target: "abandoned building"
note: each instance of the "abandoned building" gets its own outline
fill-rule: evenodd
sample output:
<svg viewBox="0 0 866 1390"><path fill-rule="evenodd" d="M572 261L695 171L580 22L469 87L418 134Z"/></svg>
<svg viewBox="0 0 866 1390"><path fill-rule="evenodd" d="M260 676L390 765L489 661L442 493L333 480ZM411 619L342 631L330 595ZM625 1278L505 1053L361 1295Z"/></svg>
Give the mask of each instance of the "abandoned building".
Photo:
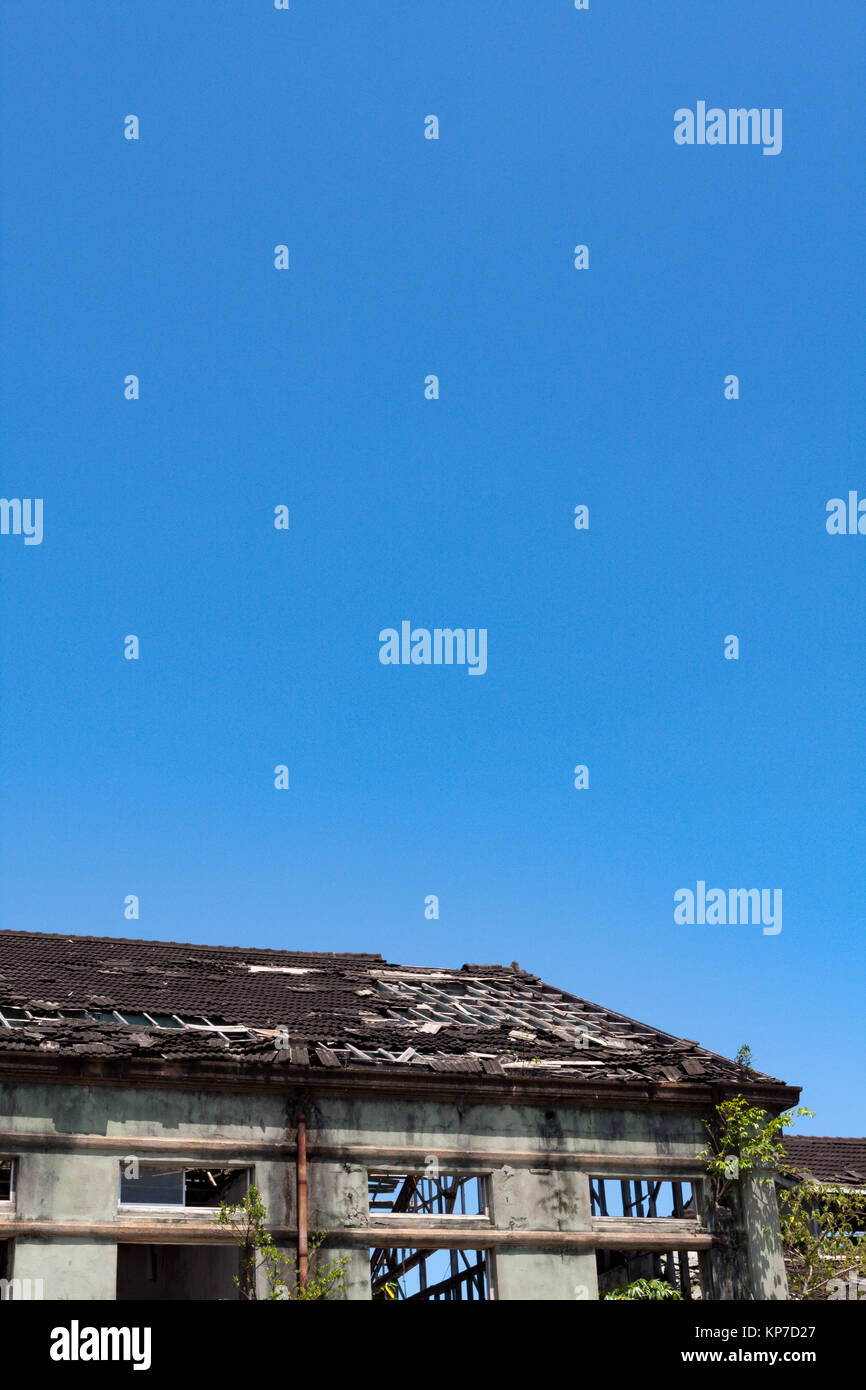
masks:
<svg viewBox="0 0 866 1390"><path fill-rule="evenodd" d="M590 1300L637 1277L665 1277L688 1297L782 1299L787 1294L773 1184L742 1178L733 1214L716 1211L699 1153L708 1138L702 1122L718 1101L740 1092L775 1114L797 1103L799 1089L554 987L512 964L439 969L390 964L378 955L322 953L0 931L0 1272L6 1296L105 1300L238 1298L239 1238L214 1220L220 1201L236 1202L250 1185L260 1191L275 1240L307 1277L310 1245L325 1232L318 1261L344 1261L342 1299Z"/></svg>

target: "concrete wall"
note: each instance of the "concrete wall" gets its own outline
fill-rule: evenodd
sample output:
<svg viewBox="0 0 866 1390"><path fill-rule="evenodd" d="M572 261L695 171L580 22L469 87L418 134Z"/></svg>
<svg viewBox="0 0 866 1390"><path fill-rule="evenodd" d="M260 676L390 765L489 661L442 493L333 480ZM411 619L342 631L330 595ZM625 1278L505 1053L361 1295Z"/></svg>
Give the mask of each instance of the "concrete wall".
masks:
<svg viewBox="0 0 866 1390"><path fill-rule="evenodd" d="M316 1147L360 1145L421 1150L461 1149L470 1152L470 1169L486 1176L492 1225L499 1231L590 1232L589 1172L545 1167L544 1152L675 1156L692 1163L705 1138L699 1115L679 1110L559 1108L326 1096L305 1101L311 1157L309 1176L309 1227L330 1232L324 1260L348 1258L345 1298L370 1299L369 1249L340 1241L340 1231L370 1227L370 1246L388 1244L367 1206L367 1167L402 1171L399 1163L316 1158ZM283 1142L294 1139L296 1109L291 1099L277 1093L205 1092L133 1086L28 1085L0 1086L0 1130L45 1134L45 1148L21 1152L17 1167L17 1219L118 1223L118 1240L124 1240L117 1210L120 1155L116 1153L51 1151L51 1135L122 1137L127 1155L136 1156L136 1139ZM19 1235L15 1242L14 1277L42 1277L49 1298L115 1298L117 1274L116 1244L104 1239L35 1239ZM495 1298L563 1301L598 1297L595 1251L521 1248L496 1249L490 1260L491 1287ZM750 1192L746 1216L752 1226L750 1274L763 1291L757 1297L784 1297L777 1237L759 1238L758 1224L767 1225L768 1198ZM291 1227L296 1221L294 1163L261 1157L240 1160L252 1167L272 1224ZM742 1297L737 1279L724 1280L724 1262L713 1252L718 1297ZM539 1164L502 1162L502 1150L539 1154ZM202 1265L192 1256L187 1277L182 1259L173 1266L181 1278L202 1279ZM200 1166L201 1159L182 1156L186 1166ZM195 1219L208 1220L208 1211L199 1209ZM231 1161L222 1154L218 1167Z"/></svg>
<svg viewBox="0 0 866 1390"><path fill-rule="evenodd" d="M115 1300L116 1294L117 1247L115 1242L110 1240L57 1238L50 1239L17 1237L14 1244L12 1277L17 1280L42 1280L43 1298L54 1300Z"/></svg>
<svg viewBox="0 0 866 1390"><path fill-rule="evenodd" d="M308 1127L320 1142L395 1145L411 1147L459 1147L467 1143L479 1151L509 1148L595 1152L652 1152L691 1158L706 1142L699 1116L677 1111L654 1110L648 1107L630 1110L561 1108L548 1110L523 1106L415 1102L327 1097L308 1107Z"/></svg>
<svg viewBox="0 0 866 1390"><path fill-rule="evenodd" d="M255 1140L284 1141L289 1134L286 1096L153 1089L141 1087L5 1085L0 1086L0 1130L46 1134L46 1150L23 1152L17 1161L15 1215L20 1220L96 1222L117 1221L120 1154L108 1153L50 1151L50 1135L78 1134L123 1137L130 1157L155 1157L136 1154L136 1138ZM91 1239L34 1239L18 1236L15 1241L12 1275L16 1278L43 1278L46 1299L115 1299L117 1282L116 1242ZM272 1222L279 1225L295 1224L294 1173L283 1161L249 1160ZM209 1221L207 1209L198 1210L196 1220ZM194 1159L183 1159L187 1167L199 1166ZM229 1166L224 1158L213 1166Z"/></svg>

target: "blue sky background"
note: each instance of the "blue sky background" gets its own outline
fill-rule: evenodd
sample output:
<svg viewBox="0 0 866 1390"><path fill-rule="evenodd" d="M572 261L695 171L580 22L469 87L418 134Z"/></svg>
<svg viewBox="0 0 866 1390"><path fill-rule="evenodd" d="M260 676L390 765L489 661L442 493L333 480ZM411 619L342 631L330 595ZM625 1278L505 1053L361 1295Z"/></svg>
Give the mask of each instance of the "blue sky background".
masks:
<svg viewBox="0 0 866 1390"><path fill-rule="evenodd" d="M866 486L861 440L863 378L862 5L742 0L716 5L561 0L293 2L287 14L266 0L80 1L64 6L5 0L1 67L3 496L44 497L44 544L0 536L0 925L10 928L382 954L406 963L518 962L555 984L728 1054L748 1040L757 1066L803 1087L817 1118L800 1132L864 1134L864 537L828 537L825 502ZM378 632L401 622L488 628L488 671L380 666ZM697 103L784 108L783 151L675 146L673 112ZM784 930L675 925L672 894L696 884L783 889ZM726 633L741 637L740 662L722 659ZM125 634L141 637L141 661L123 660ZM575 243L590 245L590 271L573 269ZM141 400L123 399L126 374L141 376ZM272 529L277 503L291 509L289 533ZM273 789L275 764L290 766L291 790ZM590 531L573 530L576 504L590 505ZM141 896L140 921L124 920L126 894ZM589 764L590 790L573 789L575 764ZM425 921L424 896L440 895L440 921ZM122 138L127 113L142 121L138 143ZM290 246L291 270L273 269L276 244ZM741 400L723 399L726 374L740 376ZM426 374L440 375L441 399L424 400ZM422 138L429 113L442 122L439 142Z"/></svg>

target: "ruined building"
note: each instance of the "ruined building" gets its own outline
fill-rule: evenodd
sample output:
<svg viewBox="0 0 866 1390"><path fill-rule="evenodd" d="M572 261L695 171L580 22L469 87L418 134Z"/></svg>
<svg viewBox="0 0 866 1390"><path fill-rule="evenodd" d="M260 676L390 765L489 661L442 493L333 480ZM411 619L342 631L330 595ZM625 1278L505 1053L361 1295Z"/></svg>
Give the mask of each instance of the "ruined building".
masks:
<svg viewBox="0 0 866 1390"><path fill-rule="evenodd" d="M331 954L18 932L0 932L0 1274L8 1297L111 1299L237 1298L238 1244L230 1231L214 1223L216 1207L254 1185L260 1190L277 1243L306 1267L308 1242L326 1231L319 1260L345 1260L345 1298L586 1300L638 1276L662 1275L691 1297L780 1299L787 1295L772 1183L741 1181L732 1215L717 1210L697 1154L707 1140L702 1120L719 1100L739 1092L774 1113L797 1103L799 1089L544 983L515 964L438 969L394 965L373 954Z"/></svg>

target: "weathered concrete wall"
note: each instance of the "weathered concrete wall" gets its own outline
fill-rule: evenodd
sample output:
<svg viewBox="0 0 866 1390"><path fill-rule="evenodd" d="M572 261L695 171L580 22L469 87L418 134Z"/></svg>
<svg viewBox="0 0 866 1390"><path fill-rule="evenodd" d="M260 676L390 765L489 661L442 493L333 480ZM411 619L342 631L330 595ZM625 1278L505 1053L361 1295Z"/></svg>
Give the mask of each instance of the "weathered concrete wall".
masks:
<svg viewBox="0 0 866 1390"><path fill-rule="evenodd" d="M24 1084L16 1085L0 1084L0 1129L63 1134L88 1134L175 1138L222 1138L255 1141L284 1139L295 1118L285 1095L278 1093L162 1089L143 1086L105 1086Z"/></svg>
<svg viewBox="0 0 866 1390"><path fill-rule="evenodd" d="M454 1104L326 1097L307 1108L311 1143L404 1145L408 1147L459 1147L470 1144L476 1150L509 1148L610 1153L647 1152L691 1158L704 1146L706 1136L699 1117L686 1112L651 1109L548 1109L506 1105Z"/></svg>
<svg viewBox="0 0 866 1390"><path fill-rule="evenodd" d="M57 1238L47 1239L18 1237L15 1241L13 1260L13 1278L20 1279L42 1280L45 1300L114 1300L116 1296L116 1243L105 1240Z"/></svg>
<svg viewBox="0 0 866 1390"><path fill-rule="evenodd" d="M699 1115L680 1110L540 1107L323 1095L305 1102L310 1149L309 1226L331 1233L324 1260L348 1257L345 1298L370 1299L368 1248L340 1242L340 1230L370 1229L370 1247L387 1243L380 1224L370 1217L367 1194L367 1167L401 1171L395 1160L317 1158L316 1149L360 1145L376 1148L408 1148L431 1154L443 1149L465 1150L468 1156L460 1169L487 1176L492 1223L498 1231L591 1231L588 1178L592 1163L583 1171L544 1167L545 1152L669 1156L692 1163L705 1138ZM25 1220L118 1222L118 1153L50 1152L51 1134L122 1137L128 1155L154 1159L154 1154L136 1155L136 1139L244 1141L283 1142L295 1136L296 1103L287 1094L191 1091L134 1086L27 1085L0 1087L0 1130L46 1135L46 1148L22 1152L18 1165L16 1217ZM571 1300L597 1297L595 1251L521 1248L495 1249L490 1262L493 1294L500 1299ZM104 1240L39 1240L17 1237L13 1274L46 1279L46 1297L114 1298L116 1283L115 1244ZM296 1221L294 1164L283 1159L237 1158L252 1170L273 1225L292 1227ZM783 1297L784 1273L775 1235L763 1244L757 1234L769 1221L760 1193L748 1196L750 1271L762 1290L756 1297ZM712 1252L719 1297L738 1297L734 1284L724 1285L725 1260ZM540 1155L538 1164L502 1162L502 1150ZM201 1159L178 1153L186 1166L198 1166Z"/></svg>
<svg viewBox="0 0 866 1390"><path fill-rule="evenodd" d="M20 1220L117 1222L121 1155L50 1151L50 1135L80 1134L124 1138L128 1143L127 1156L152 1159L157 1156L135 1152L138 1137L203 1140L284 1141L289 1135L286 1096L220 1092L176 1091L136 1087L0 1086L0 1130L46 1134L46 1149L23 1152L17 1164L15 1216ZM46 1298L115 1299L117 1283L116 1243L92 1239L36 1239L20 1236L15 1241L12 1272L15 1278L43 1278ZM252 1169L272 1223L292 1226L296 1220L294 1168L283 1161L239 1160ZM196 1219L207 1222L213 1214L202 1208ZM185 1166L198 1166L194 1157L181 1155ZM182 1256L173 1266L181 1278L184 1269ZM230 1291L212 1297L230 1297Z"/></svg>
<svg viewBox="0 0 866 1390"><path fill-rule="evenodd" d="M493 1285L496 1298L502 1300L529 1301L575 1301L594 1300L598 1298L598 1290L595 1253L535 1251L522 1249L497 1251L494 1258L493 1271Z"/></svg>
<svg viewBox="0 0 866 1390"><path fill-rule="evenodd" d="M591 1229L589 1181L585 1173L539 1168L517 1168L506 1164L494 1170L490 1177L491 1213L497 1229L575 1231ZM521 1249L496 1251L493 1260L493 1284L495 1297L505 1300L566 1301L597 1299L598 1293L595 1252L570 1252L566 1254Z"/></svg>
<svg viewBox="0 0 866 1390"><path fill-rule="evenodd" d="M309 1164L308 1177L309 1224L311 1233L318 1231L338 1232L340 1228L369 1225L369 1210L366 1169L356 1164L314 1161ZM341 1300L371 1300L370 1258L368 1249L330 1244L322 1249L320 1258L323 1265L342 1259L348 1259L343 1278L344 1292L335 1292L334 1298Z"/></svg>
<svg viewBox="0 0 866 1390"><path fill-rule="evenodd" d="M671 1111L542 1110L525 1107L413 1103L326 1098L307 1110L311 1144L404 1146L425 1151L446 1148L468 1148L489 1181L491 1218L499 1230L586 1231L591 1229L588 1174L485 1162L485 1154L508 1148L532 1151L648 1153L692 1159L705 1140L699 1117ZM562 1253L523 1248L494 1251L490 1261L492 1287L496 1298L553 1301L598 1298L595 1251ZM367 1168L358 1164L316 1161L310 1173L310 1221L336 1234L340 1227L370 1226L370 1245L386 1243L386 1238L370 1219L367 1201ZM352 1297L369 1296L369 1277L356 1250L352 1266L353 1276ZM380 1169L394 1164L378 1163Z"/></svg>
<svg viewBox="0 0 866 1390"><path fill-rule="evenodd" d="M27 1161L18 1163L16 1178L16 1208L19 1218L27 1220L89 1220L102 1222L114 1219L117 1212L120 1168L118 1158L94 1154L32 1152L27 1154Z"/></svg>

